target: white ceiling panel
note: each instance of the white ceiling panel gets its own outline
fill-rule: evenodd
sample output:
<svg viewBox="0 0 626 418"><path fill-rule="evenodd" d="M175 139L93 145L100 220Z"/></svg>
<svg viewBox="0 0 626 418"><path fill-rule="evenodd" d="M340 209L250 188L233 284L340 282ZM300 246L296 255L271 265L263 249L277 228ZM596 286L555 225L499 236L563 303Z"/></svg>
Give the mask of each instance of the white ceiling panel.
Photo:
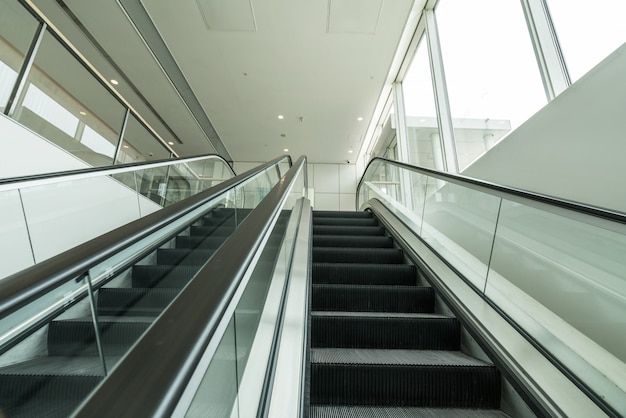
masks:
<svg viewBox="0 0 626 418"><path fill-rule="evenodd" d="M328 33L375 34L383 5L383 0L329 0L328 17Z"/></svg>
<svg viewBox="0 0 626 418"><path fill-rule="evenodd" d="M212 30L227 31L242 31L253 32L257 30L253 7L250 0L196 0L198 6L208 29Z"/></svg>

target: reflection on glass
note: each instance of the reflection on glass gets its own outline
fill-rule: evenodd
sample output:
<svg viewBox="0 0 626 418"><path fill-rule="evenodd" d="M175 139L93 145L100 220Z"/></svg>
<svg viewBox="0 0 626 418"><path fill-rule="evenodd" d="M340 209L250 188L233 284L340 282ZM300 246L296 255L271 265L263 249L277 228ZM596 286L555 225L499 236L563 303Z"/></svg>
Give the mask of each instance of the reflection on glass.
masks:
<svg viewBox="0 0 626 418"><path fill-rule="evenodd" d="M409 154L408 163L424 167L444 170L443 158L436 112L427 46L424 37L419 44L412 62L402 83L405 106L406 121L408 137Z"/></svg>
<svg viewBox="0 0 626 418"><path fill-rule="evenodd" d="M618 226L593 225L598 221L570 218L567 212L555 214L520 204L505 201L502 207L489 278L487 294L495 299L507 298L505 306L515 304L527 312L538 307L548 315L556 315L621 360L626 362L626 337L614 333L615 328L623 328L626 322L623 317L626 306L626 227L622 226L621 231L615 230ZM523 294L533 298L526 304L529 298L519 296Z"/></svg>
<svg viewBox="0 0 626 418"><path fill-rule="evenodd" d="M548 0L548 4L553 23L555 27L572 82L576 81L602 60L626 42L626 25L624 25L624 16L626 16L626 2L614 0L597 0L591 3L581 0Z"/></svg>
<svg viewBox="0 0 626 418"><path fill-rule="evenodd" d="M432 179L436 187L425 203L422 230L422 237L441 254L480 290L484 289L484 282L487 275L492 241L495 231L500 201L497 197L441 180Z"/></svg>
<svg viewBox="0 0 626 418"><path fill-rule="evenodd" d="M116 163L119 164L146 161L165 159L169 158L169 152L132 114L128 119L121 148Z"/></svg>
<svg viewBox="0 0 626 418"><path fill-rule="evenodd" d="M0 263L0 280L5 277L32 265L34 261L31 244L24 213L19 193L17 190L9 190L5 191L0 191L0 212L2 216L0 224L0 254L7 255L2 257L2 263Z"/></svg>
<svg viewBox="0 0 626 418"><path fill-rule="evenodd" d="M3 382L0 388L2 416L42 416L54 411L56 416L68 416L104 377L104 370L96 348L90 306L87 299L77 296L86 293L84 280L71 280L57 289L27 305L8 317L1 319L0 336L5 336L4 331L11 329L15 332L10 340L14 346L0 355L0 373ZM33 326L25 336L17 336L18 332L29 325ZM56 308L47 311L52 305ZM46 314L52 316L51 321Z"/></svg>
<svg viewBox="0 0 626 418"><path fill-rule="evenodd" d="M443 0L438 3L436 12L459 164L460 171L486 151L511 130L516 128L547 102L520 2L496 0Z"/></svg>
<svg viewBox="0 0 626 418"><path fill-rule="evenodd" d="M184 417L196 418L210 417L221 418L228 418L238 415L236 407L237 385L237 360L236 356L234 319L231 319L206 373L202 380L190 406Z"/></svg>
<svg viewBox="0 0 626 418"><path fill-rule="evenodd" d="M0 49L0 112L5 112L8 101L24 59L24 57L33 39L37 27L37 23L33 17L17 2L12 0L0 0Z"/></svg>
<svg viewBox="0 0 626 418"><path fill-rule="evenodd" d="M91 166L103 166L112 164L112 150L117 144L125 109L50 33L46 33L37 52L22 95L17 98L17 106L13 118Z"/></svg>

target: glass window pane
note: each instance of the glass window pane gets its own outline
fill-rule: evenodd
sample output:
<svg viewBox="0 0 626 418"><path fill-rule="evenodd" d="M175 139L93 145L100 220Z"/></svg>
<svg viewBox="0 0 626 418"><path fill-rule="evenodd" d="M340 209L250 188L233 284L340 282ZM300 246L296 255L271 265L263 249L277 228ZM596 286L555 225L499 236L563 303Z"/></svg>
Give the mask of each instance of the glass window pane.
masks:
<svg viewBox="0 0 626 418"><path fill-rule="evenodd" d="M443 163L432 82L427 46L424 36L418 47L412 63L403 81L403 89L409 150L409 163L429 168L443 170Z"/></svg>
<svg viewBox="0 0 626 418"><path fill-rule="evenodd" d="M547 102L520 2L509 0L441 0L436 12L459 163L459 169L462 170L491 147L509 131L516 128Z"/></svg>
<svg viewBox="0 0 626 418"><path fill-rule="evenodd" d="M121 148L116 163L121 164L136 162L166 159L169 157L169 151L141 124L132 114L128 119Z"/></svg>
<svg viewBox="0 0 626 418"><path fill-rule="evenodd" d="M581 0L548 0L549 9L572 81L577 80L626 41L626 25L624 25L624 16L626 16L626 2L615 0L597 0L591 3Z"/></svg>
<svg viewBox="0 0 626 418"><path fill-rule="evenodd" d="M18 121L88 164L94 166L111 165L123 120L125 109L98 80L81 65L50 33L46 33L38 50L21 97L17 98L18 102L13 117Z"/></svg>
<svg viewBox="0 0 626 418"><path fill-rule="evenodd" d="M17 79L17 76L24 60L24 56L28 49L33 39L38 24L34 18L17 2L13 0L0 0L0 49L0 112L4 112L12 90Z"/></svg>

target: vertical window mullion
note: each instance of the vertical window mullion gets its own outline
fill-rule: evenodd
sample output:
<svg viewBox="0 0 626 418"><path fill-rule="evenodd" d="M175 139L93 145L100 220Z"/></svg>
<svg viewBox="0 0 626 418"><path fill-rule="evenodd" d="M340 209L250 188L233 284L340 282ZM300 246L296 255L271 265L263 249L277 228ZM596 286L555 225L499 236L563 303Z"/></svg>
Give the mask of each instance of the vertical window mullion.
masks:
<svg viewBox="0 0 626 418"><path fill-rule="evenodd" d="M424 14L426 25L426 32L428 49L430 61L435 100L435 104L440 132L440 138L442 147L444 170L455 174L459 172L459 168L452 120L443 65L443 61L434 10L424 10Z"/></svg>
<svg viewBox="0 0 626 418"><path fill-rule="evenodd" d="M537 61L548 101L552 100L564 90L571 85L570 77L556 33L545 0L520 0L525 17Z"/></svg>

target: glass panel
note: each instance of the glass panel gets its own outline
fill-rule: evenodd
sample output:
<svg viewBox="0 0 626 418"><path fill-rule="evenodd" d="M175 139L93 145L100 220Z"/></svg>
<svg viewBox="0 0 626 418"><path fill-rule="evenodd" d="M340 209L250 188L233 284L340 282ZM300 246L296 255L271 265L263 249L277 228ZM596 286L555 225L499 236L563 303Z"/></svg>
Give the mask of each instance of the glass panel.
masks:
<svg viewBox="0 0 626 418"><path fill-rule="evenodd" d="M626 16L626 2L614 0L595 0L592 5L582 0L547 0L553 23L555 27L572 82L576 81L602 60L626 42L626 28L623 17Z"/></svg>
<svg viewBox="0 0 626 418"><path fill-rule="evenodd" d="M236 399L238 390L236 353L235 340L234 317L230 322L215 353L189 408L184 417L197 417L234 418L239 416Z"/></svg>
<svg viewBox="0 0 626 418"><path fill-rule="evenodd" d="M50 33L46 33L35 58L33 66L28 76L26 86L19 100L13 118L73 155L92 166L104 166L112 164L112 159L117 142L125 111L123 107Z"/></svg>
<svg viewBox="0 0 626 418"><path fill-rule="evenodd" d="M169 158L170 153L134 116L129 115L122 144L116 163L121 164L165 159Z"/></svg>
<svg viewBox="0 0 626 418"><path fill-rule="evenodd" d="M0 224L0 254L7 255L11 255L2 258L2 263L0 263L0 279L23 269L35 263L34 260L20 197L18 191L14 190L0 192L0 212L2 215L2 221Z"/></svg>
<svg viewBox="0 0 626 418"><path fill-rule="evenodd" d="M13 0L0 0L0 33L0 112L4 113L19 72L24 60L24 57L33 39L38 24L34 18L29 14L20 3Z"/></svg>
<svg viewBox="0 0 626 418"><path fill-rule="evenodd" d="M425 203L423 223L420 236L480 290L484 290L484 283L486 278L493 238L497 222L500 199L496 197L441 180L430 178L428 186L430 194Z"/></svg>
<svg viewBox="0 0 626 418"><path fill-rule="evenodd" d="M503 201L486 290L486 295L505 311L512 319L522 326L570 370L618 410L623 406L623 384L626 371L626 334L620 331L626 328L626 258L626 225L609 222L552 208L548 211L509 201Z"/></svg>
<svg viewBox="0 0 626 418"><path fill-rule="evenodd" d="M136 193L125 187L120 187L119 182L107 176L100 176L25 188L22 192L23 203L36 263L48 258L138 218L139 214Z"/></svg>
<svg viewBox="0 0 626 418"><path fill-rule="evenodd" d="M428 168L443 170L443 157L438 125L428 53L426 42L423 36L417 49L411 65L402 83L404 96L409 152L409 163Z"/></svg>
<svg viewBox="0 0 626 418"><path fill-rule="evenodd" d="M0 387L0 399L2 399L2 412L8 416L47 416L53 410L56 416L68 416L103 378L104 371L94 343L94 326L91 318L89 301L83 296L87 293L84 280L75 281L71 280L45 296L35 301L2 320L0 331L0 346L4 346L10 340L12 348L0 355L0 373L2 380ZM19 332L33 326L34 331L28 333L26 337L18 337ZM56 316L50 321L47 316L51 314ZM9 329L13 332L5 334Z"/></svg>
<svg viewBox="0 0 626 418"><path fill-rule="evenodd" d="M441 0L436 11L439 32L460 171L490 148L508 132L517 127L547 102L520 2L496 0Z"/></svg>
<svg viewBox="0 0 626 418"><path fill-rule="evenodd" d="M559 317L618 358L626 363L626 335L614 333L616 329L623 329L626 323L623 313L626 309L626 227L622 225L595 225L596 220L565 217L566 213L555 214L512 202L504 202L502 208L489 279L488 294L495 299L508 298L507 304L514 304L530 312L537 303ZM533 299L528 306L523 305L529 295ZM525 297L516 298L514 294L521 294Z"/></svg>

